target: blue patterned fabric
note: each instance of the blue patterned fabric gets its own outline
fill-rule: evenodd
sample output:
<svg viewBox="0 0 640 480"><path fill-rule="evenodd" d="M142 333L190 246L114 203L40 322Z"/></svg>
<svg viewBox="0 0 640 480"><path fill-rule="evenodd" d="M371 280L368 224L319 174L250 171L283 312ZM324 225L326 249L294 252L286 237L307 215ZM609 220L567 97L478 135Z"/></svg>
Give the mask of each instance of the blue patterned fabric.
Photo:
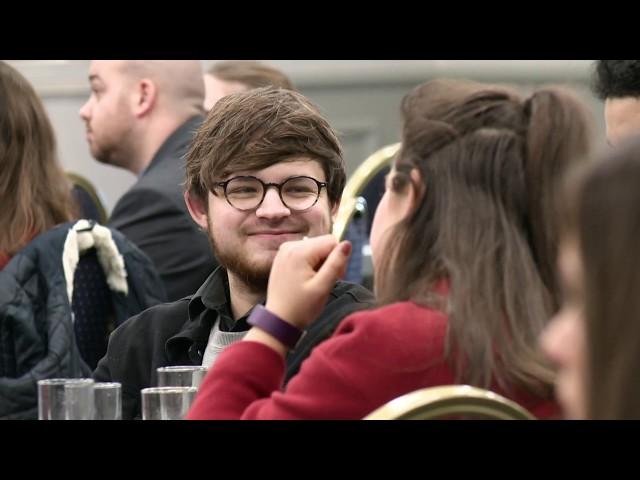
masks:
<svg viewBox="0 0 640 480"><path fill-rule="evenodd" d="M0 419L37 419L37 380L51 378L77 378L91 376L89 364L99 357L113 320L114 326L124 322L130 317L154 305L167 301L164 287L153 265L148 257L118 231L110 229L113 241L126 266L128 293L105 289L104 276L100 276L101 266L88 250L87 256L81 256L74 278L75 292L69 303L63 258L64 246L70 229L76 221L60 225L36 237L0 271ZM106 305L103 295L106 291L110 295ZM95 301L95 306L88 305Z"/></svg>
<svg viewBox="0 0 640 480"><path fill-rule="evenodd" d="M74 328L77 344L82 358L93 371L96 367L98 362L106 353L108 336L113 329L114 310L111 298L111 293L94 248L81 255L74 278L74 287L71 307L74 315Z"/></svg>
<svg viewBox="0 0 640 480"><path fill-rule="evenodd" d="M391 167L387 166L378 172L368 183L364 188L361 195L366 201L368 214L367 227L367 235L370 235L372 223L378 205L385 191L385 177L390 171Z"/></svg>
<svg viewBox="0 0 640 480"><path fill-rule="evenodd" d="M362 284L363 278L363 248L369 241L368 226L367 203L362 197L358 201L354 215L349 223L345 232L344 239L350 241L352 245L352 251L344 278L345 281L360 284Z"/></svg>

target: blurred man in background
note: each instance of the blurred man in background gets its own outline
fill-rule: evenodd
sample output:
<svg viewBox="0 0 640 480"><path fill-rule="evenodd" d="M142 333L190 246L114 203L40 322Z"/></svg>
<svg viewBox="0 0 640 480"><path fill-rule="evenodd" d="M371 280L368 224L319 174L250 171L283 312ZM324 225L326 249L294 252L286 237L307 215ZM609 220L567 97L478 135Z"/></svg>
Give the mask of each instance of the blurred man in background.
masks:
<svg viewBox="0 0 640 480"><path fill-rule="evenodd" d="M596 66L593 81L593 90L598 97L605 102L605 116L607 140L611 145L615 145L628 136L640 133L640 60L598 60Z"/></svg>
<svg viewBox="0 0 640 480"><path fill-rule="evenodd" d="M90 66L89 77L91 95L79 112L86 125L88 142L91 153L98 161L128 170L138 176L138 181L117 201L109 221L109 226L120 230L152 259L165 285L169 300L175 300L194 293L217 265L208 244L207 237L190 217L183 198L184 166L183 158L195 131L202 122L204 92L200 61L175 61L139 60L135 61L93 61Z"/></svg>
<svg viewBox="0 0 640 480"><path fill-rule="evenodd" d="M221 98L230 94L268 86L290 90L295 90L293 83L284 73L272 67L256 61L234 60L218 61L204 74L205 94L204 108L208 111Z"/></svg>

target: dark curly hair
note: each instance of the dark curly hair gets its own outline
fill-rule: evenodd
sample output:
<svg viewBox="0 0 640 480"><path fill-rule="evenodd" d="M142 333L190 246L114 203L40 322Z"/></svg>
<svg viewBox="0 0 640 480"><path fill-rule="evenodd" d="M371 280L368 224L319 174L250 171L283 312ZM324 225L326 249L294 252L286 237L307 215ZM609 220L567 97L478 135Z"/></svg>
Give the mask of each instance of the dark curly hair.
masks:
<svg viewBox="0 0 640 480"><path fill-rule="evenodd" d="M592 81L592 89L596 96L602 100L609 98L632 97L640 97L640 60L597 60L595 66L595 70Z"/></svg>

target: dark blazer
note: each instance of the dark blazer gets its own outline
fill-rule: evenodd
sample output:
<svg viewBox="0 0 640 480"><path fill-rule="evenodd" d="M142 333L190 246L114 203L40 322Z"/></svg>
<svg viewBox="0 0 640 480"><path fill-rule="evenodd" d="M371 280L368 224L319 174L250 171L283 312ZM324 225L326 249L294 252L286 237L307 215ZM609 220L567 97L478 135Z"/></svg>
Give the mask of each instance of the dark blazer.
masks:
<svg viewBox="0 0 640 480"><path fill-rule="evenodd" d="M116 204L107 225L120 231L151 258L164 283L169 301L177 300L185 296L194 294L217 265L206 235L191 218L183 198L184 164L183 157L186 153L195 131L202 122L202 117L193 117L177 129L160 148L149 165L130 190L123 195Z"/></svg>

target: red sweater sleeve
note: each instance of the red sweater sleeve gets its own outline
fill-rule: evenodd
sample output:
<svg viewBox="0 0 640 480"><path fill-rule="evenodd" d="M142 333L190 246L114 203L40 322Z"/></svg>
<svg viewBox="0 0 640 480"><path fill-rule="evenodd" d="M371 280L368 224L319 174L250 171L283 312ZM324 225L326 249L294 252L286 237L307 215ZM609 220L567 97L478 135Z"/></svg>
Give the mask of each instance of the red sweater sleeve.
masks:
<svg viewBox="0 0 640 480"><path fill-rule="evenodd" d="M1 270L8 264L11 259L9 256L0 252L0 270Z"/></svg>
<svg viewBox="0 0 640 480"><path fill-rule="evenodd" d="M451 374L444 364L442 351L445 319L439 314L407 303L367 312L358 312L345 319L334 336L317 347L303 364L299 373L288 383L286 391L280 391L284 370L284 360L274 351L261 343L245 341L232 345L221 354L205 380L187 418L198 419L359 419L391 399L425 385L449 383L453 380Z"/></svg>
<svg viewBox="0 0 640 480"><path fill-rule="evenodd" d="M267 346L257 342L241 341L227 348L217 359L213 367L206 377L187 416L187 419L240 419L246 408L258 399L268 396L281 385L284 373L284 359L276 352Z"/></svg>

